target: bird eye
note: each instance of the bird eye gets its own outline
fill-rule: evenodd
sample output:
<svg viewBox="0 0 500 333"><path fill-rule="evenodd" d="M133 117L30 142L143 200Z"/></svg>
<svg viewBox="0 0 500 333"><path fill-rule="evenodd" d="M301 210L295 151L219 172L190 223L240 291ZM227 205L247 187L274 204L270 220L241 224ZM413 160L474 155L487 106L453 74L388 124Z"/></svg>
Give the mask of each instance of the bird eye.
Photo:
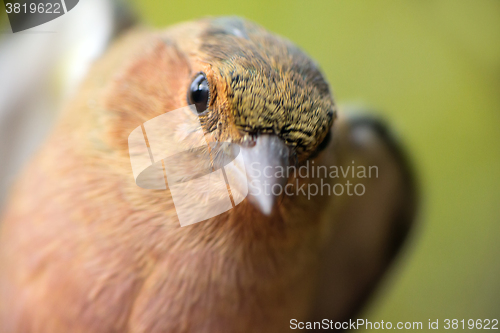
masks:
<svg viewBox="0 0 500 333"><path fill-rule="evenodd" d="M194 104L198 113L205 111L208 107L209 95L209 88L207 79L204 73L198 73L192 82L189 88L188 95L188 104Z"/></svg>

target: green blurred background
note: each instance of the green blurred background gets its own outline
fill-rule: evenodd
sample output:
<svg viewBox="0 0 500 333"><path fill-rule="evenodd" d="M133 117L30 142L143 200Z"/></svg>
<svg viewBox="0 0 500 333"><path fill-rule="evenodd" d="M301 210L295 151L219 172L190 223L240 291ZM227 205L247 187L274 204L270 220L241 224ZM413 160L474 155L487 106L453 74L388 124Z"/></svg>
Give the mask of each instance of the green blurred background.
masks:
<svg viewBox="0 0 500 333"><path fill-rule="evenodd" d="M417 225L404 252L362 316L374 321L423 321L426 328L428 320L500 318L500 74L500 1L425 1L268 1L190 1L182 2L147 0L135 0L134 4L147 22L158 27L205 16L238 15L252 20L292 40L319 62L330 82L339 103L360 103L373 107L392 124L411 153L421 183L422 203Z"/></svg>

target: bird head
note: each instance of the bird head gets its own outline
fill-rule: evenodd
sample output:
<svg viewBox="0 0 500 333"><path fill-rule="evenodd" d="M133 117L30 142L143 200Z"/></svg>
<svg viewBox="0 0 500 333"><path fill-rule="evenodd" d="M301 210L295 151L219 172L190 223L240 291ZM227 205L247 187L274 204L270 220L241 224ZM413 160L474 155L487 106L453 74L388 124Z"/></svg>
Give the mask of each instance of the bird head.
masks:
<svg viewBox="0 0 500 333"><path fill-rule="evenodd" d="M300 161L307 159L327 135L335 117L335 107L329 87L317 65L303 52L290 42L269 32L255 24L238 18L223 18L209 21L208 25L199 34L196 53L197 62L193 64L193 77L187 93L187 103L195 105L205 131L213 133L221 140L229 140L235 143L250 143L264 134L278 137Z"/></svg>
<svg viewBox="0 0 500 333"><path fill-rule="evenodd" d="M324 146L335 117L335 105L327 82L316 64L303 52L290 42L269 32L255 24L238 18L221 18L207 21L205 27L198 35L195 52L196 56L191 65L193 74L187 92L187 103L195 105L200 121L205 132L212 133L217 140L231 142L241 146L248 167L251 166L249 175L251 183L258 187L259 196L251 196L254 202L265 213L271 213L276 198L268 189L277 183L286 183L287 179L278 179L264 176L264 169L268 168L287 167L290 163L303 162Z"/></svg>
<svg viewBox="0 0 500 333"><path fill-rule="evenodd" d="M301 163L315 156L326 144L336 113L335 104L327 82L319 68L310 57L289 41L271 33L254 23L238 18L211 18L183 24L155 34L152 51L145 51L117 81L121 93L113 92L113 101L127 108L123 113L128 120L132 114L144 117L133 121L133 127L166 111L192 105L204 131L217 141L238 145L243 153L250 184L255 184L260 195L256 195L251 186L249 199L265 214L271 214L277 198L268 189L277 183L286 184L287 178L266 177L265 170ZM130 108L141 104L142 112Z"/></svg>

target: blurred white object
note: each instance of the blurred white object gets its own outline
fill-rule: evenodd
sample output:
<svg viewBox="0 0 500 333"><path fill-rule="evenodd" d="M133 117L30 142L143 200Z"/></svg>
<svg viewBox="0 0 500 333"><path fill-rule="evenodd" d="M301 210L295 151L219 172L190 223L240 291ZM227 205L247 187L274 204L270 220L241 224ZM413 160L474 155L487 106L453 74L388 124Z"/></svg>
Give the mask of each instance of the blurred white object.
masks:
<svg viewBox="0 0 500 333"><path fill-rule="evenodd" d="M132 20L122 5L112 0L87 0L79 2L75 8L59 18L39 26L21 32L0 34L0 211L14 178L45 137L65 100L71 96L92 63L104 50L114 35L130 24Z"/></svg>

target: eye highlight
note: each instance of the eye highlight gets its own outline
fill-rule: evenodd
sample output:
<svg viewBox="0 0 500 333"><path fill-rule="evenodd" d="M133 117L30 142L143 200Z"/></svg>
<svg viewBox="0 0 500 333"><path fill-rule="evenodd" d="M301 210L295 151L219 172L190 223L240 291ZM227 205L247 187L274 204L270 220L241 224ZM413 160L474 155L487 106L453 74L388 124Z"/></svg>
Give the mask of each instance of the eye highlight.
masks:
<svg viewBox="0 0 500 333"><path fill-rule="evenodd" d="M208 108L209 97L209 88L208 81L205 74L200 72L196 75L189 88L187 97L189 105L194 104L198 113L202 113L204 111Z"/></svg>

